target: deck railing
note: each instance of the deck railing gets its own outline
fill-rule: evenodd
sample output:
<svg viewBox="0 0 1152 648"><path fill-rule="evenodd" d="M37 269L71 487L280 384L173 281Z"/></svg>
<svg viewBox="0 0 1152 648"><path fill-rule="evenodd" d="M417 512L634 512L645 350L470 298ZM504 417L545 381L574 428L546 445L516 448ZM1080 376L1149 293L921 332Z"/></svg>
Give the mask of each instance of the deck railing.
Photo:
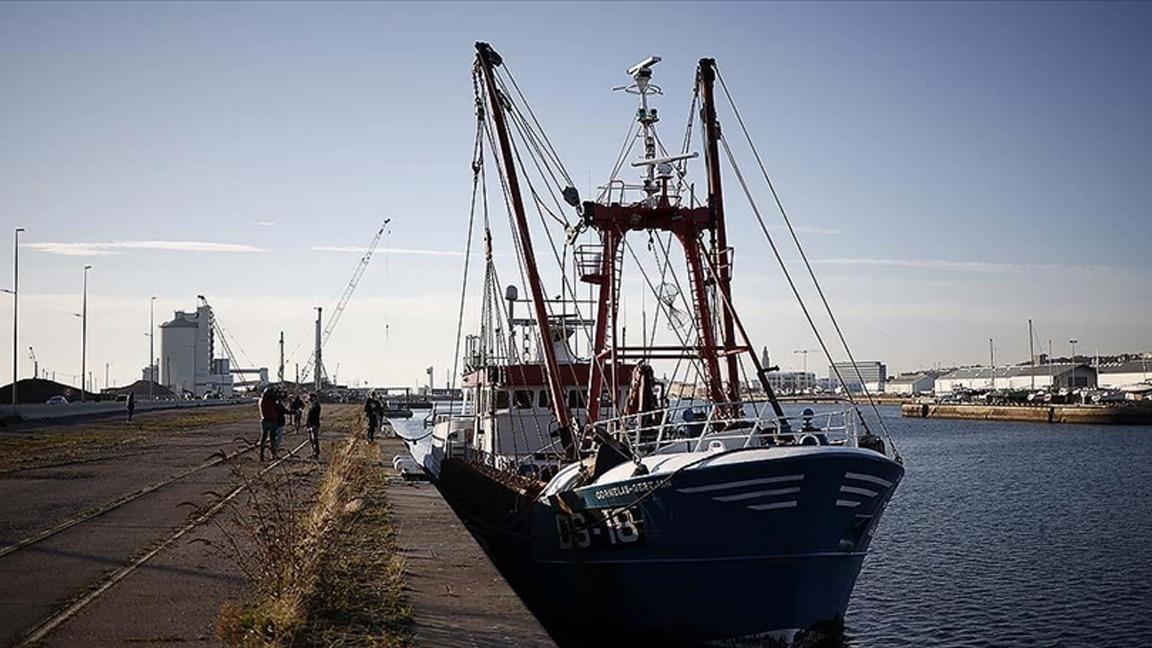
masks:
<svg viewBox="0 0 1152 648"><path fill-rule="evenodd" d="M699 451L787 445L858 445L857 414L855 409L831 411L795 416L777 417L767 402L743 401L731 403L679 405L656 411L625 415L601 421L596 424L599 429L629 446L640 455L674 451Z"/></svg>

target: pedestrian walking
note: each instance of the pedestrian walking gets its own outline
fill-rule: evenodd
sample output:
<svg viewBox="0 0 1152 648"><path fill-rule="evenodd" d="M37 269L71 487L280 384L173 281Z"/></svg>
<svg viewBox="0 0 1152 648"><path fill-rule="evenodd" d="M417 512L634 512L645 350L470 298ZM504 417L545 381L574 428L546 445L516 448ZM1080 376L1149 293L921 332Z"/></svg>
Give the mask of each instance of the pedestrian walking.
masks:
<svg viewBox="0 0 1152 648"><path fill-rule="evenodd" d="M369 442L374 442L376 431L379 421L380 406L374 392L370 392L365 401L364 412L367 419L367 437Z"/></svg>
<svg viewBox="0 0 1152 648"><path fill-rule="evenodd" d="M134 393L130 392L127 397L126 404L127 422L132 423L135 409L135 398Z"/></svg>
<svg viewBox="0 0 1152 648"><path fill-rule="evenodd" d="M266 444L271 447L274 455L276 450L275 440L278 412L274 389L269 387L264 390L259 401L259 410L261 418L261 432L259 442L259 451L260 461L264 461Z"/></svg>
<svg viewBox="0 0 1152 648"><path fill-rule="evenodd" d="M276 428L275 434L272 445L273 457L277 456L284 437L284 431L287 422L288 410L283 401L284 399L282 393L277 392L275 404L277 409Z"/></svg>
<svg viewBox="0 0 1152 648"><path fill-rule="evenodd" d="M290 408L294 426L294 431L297 435L301 431L302 423L302 417L305 404L298 393L293 396Z"/></svg>
<svg viewBox="0 0 1152 648"><path fill-rule="evenodd" d="M312 458L319 460L320 450L319 438L321 422L321 406L316 392L309 395L309 406L307 411L306 424L307 435L312 448Z"/></svg>

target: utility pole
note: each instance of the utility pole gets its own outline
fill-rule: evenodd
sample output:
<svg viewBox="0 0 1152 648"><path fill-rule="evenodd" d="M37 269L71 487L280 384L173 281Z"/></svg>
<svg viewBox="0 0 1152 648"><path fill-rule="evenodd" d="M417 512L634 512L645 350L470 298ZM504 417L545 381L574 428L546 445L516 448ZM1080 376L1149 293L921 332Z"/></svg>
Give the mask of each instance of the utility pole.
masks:
<svg viewBox="0 0 1152 648"><path fill-rule="evenodd" d="M1053 344L1051 339L1048 340L1048 364L1049 386L1050 391L1055 388L1053 373L1053 359L1052 355L1053 349Z"/></svg>
<svg viewBox="0 0 1152 648"><path fill-rule="evenodd" d="M994 352L993 339L989 337L990 365L991 363L991 388L995 389L995 368Z"/></svg>
<svg viewBox="0 0 1152 648"><path fill-rule="evenodd" d="M1036 360L1033 343L1034 337L1032 319L1028 319L1029 343L1030 355L1032 368L1031 375L1031 390L1035 392L1035 382Z"/></svg>
<svg viewBox="0 0 1152 648"><path fill-rule="evenodd" d="M155 333L154 318L154 304L157 298L153 295L150 299L150 308L149 343L149 358L148 360L149 374L148 395L150 400L154 399L154 385L159 379L157 366L154 350L154 337Z"/></svg>
<svg viewBox="0 0 1152 648"><path fill-rule="evenodd" d="M1070 389L1075 389L1076 385L1076 352L1075 347L1078 342L1078 338L1073 338L1068 341L1071 345L1072 357L1071 359L1072 363L1072 372L1071 376Z"/></svg>
<svg viewBox="0 0 1152 648"><path fill-rule="evenodd" d="M322 376L323 372L322 355L322 307L316 307L317 317L315 324L315 346L314 369L314 388L316 392L320 392L322 388Z"/></svg>
<svg viewBox="0 0 1152 648"><path fill-rule="evenodd" d="M294 363L295 365L295 375L296 379L295 381L297 386L299 386L300 382L300 372L299 363Z"/></svg>
<svg viewBox="0 0 1152 648"><path fill-rule="evenodd" d="M278 377L278 381L283 384L284 380L284 332L281 330L279 338L279 356Z"/></svg>
<svg viewBox="0 0 1152 648"><path fill-rule="evenodd" d="M80 380L81 384L81 402L84 402L85 398L86 355L87 309L87 281L88 273L92 266L86 264L83 269L83 286L82 309L81 320L82 318L82 337L81 372Z"/></svg>
<svg viewBox="0 0 1152 648"><path fill-rule="evenodd" d="M18 303L19 281L19 234L25 230L19 227L14 231L14 256L13 301L13 367L12 390L12 405L14 406L18 403L17 394L18 370Z"/></svg>

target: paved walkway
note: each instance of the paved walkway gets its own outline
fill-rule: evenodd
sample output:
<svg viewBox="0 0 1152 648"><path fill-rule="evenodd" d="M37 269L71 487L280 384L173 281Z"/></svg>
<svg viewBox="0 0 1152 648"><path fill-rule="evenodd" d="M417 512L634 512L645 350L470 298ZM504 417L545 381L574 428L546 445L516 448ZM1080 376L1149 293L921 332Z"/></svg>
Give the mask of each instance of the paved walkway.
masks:
<svg viewBox="0 0 1152 648"><path fill-rule="evenodd" d="M488 558L433 485L426 482L406 482L395 475L388 494L399 547L407 562L406 579L414 615L416 645L423 647L531 647L555 645L544 629L499 574ZM382 456L392 474L391 461L396 454L406 453L403 442L393 437L382 440Z"/></svg>
<svg viewBox="0 0 1152 648"><path fill-rule="evenodd" d="M67 606L69 602L101 585L111 573L125 566L174 533L238 483L236 471L253 472L259 465L252 451L228 461L199 470L103 514L0 557L0 646L18 644L26 633ZM56 646L165 645L215 644L214 627L222 602L242 597L247 583L232 558L209 545L224 540L214 521L227 525L228 508L216 519L195 528L122 579L49 633L42 644ZM218 424L167 436L157 435L118 454L51 467L22 469L0 475L0 547L7 547L67 521L84 518L87 512L207 463L221 450L236 452L239 438L253 440L258 434L255 406L248 403L254 422ZM284 444L290 448L303 441L303 435L288 434ZM82 424L46 432L66 434L84 429Z"/></svg>

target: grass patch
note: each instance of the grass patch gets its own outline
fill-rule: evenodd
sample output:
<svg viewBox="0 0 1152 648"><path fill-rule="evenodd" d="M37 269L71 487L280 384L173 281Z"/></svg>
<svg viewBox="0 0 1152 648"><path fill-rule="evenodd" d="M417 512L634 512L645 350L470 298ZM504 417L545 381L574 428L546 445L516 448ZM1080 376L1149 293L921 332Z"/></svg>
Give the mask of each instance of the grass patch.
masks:
<svg viewBox="0 0 1152 648"><path fill-rule="evenodd" d="M235 528L226 530L230 551L250 581L251 597L247 602L224 604L217 620L217 636L225 644L239 646L330 646L334 645L409 646L411 615L403 594L403 562L397 558L386 497L387 480L379 466L379 449L354 435L334 446L322 477L312 473L311 479L290 471L273 471L250 480L248 503L234 511ZM358 417L354 416L353 429L360 429Z"/></svg>
<svg viewBox="0 0 1152 648"><path fill-rule="evenodd" d="M27 431L0 431L0 473L100 455L114 455L143 443L158 435L170 436L179 435L220 425L259 421L253 405L226 406L203 411L181 410L139 414L132 423L128 423L121 417L117 417L38 428Z"/></svg>

